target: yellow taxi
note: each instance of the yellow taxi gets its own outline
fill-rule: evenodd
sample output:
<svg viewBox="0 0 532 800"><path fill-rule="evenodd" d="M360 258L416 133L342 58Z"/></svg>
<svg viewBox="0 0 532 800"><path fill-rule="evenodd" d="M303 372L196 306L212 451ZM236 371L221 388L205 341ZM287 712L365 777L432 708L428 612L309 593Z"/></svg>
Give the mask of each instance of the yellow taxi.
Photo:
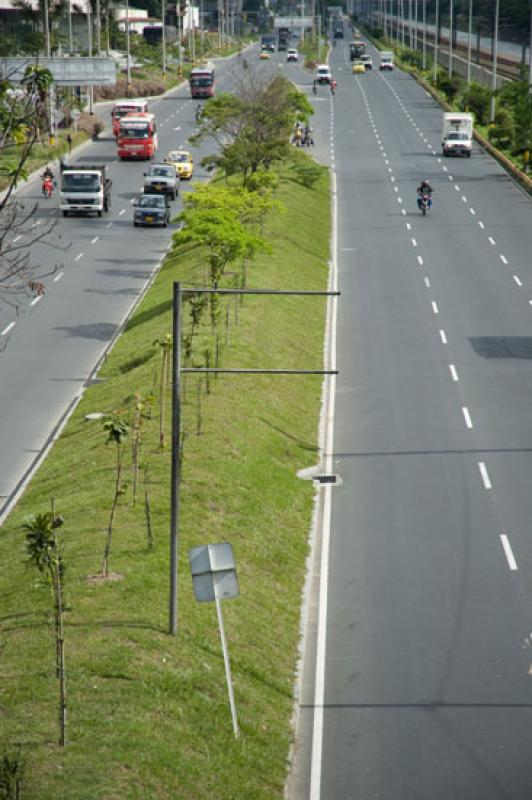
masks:
<svg viewBox="0 0 532 800"><path fill-rule="evenodd" d="M259 57L261 59L265 60L269 60L270 58L270 52L267 50L261 50Z"/></svg>
<svg viewBox="0 0 532 800"><path fill-rule="evenodd" d="M352 66L352 73L359 74L365 74L366 70L366 68L364 62L360 60L355 60Z"/></svg>
<svg viewBox="0 0 532 800"><path fill-rule="evenodd" d="M190 152L181 150L175 150L167 153L167 154L164 160L165 162L174 166L176 173L181 180L190 180L193 173L193 160Z"/></svg>

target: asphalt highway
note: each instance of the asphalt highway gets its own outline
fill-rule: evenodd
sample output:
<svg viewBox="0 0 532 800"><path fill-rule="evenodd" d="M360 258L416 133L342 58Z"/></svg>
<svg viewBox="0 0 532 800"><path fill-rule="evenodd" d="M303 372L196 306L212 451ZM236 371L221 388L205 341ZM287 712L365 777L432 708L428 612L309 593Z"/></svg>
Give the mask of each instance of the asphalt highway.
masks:
<svg viewBox="0 0 532 800"><path fill-rule="evenodd" d="M532 517L532 218L530 200L488 155L476 148L470 160L441 157L441 110L413 79L399 71L352 76L345 43L332 49L330 61L339 86L330 113L330 160L337 177L338 287L342 293L338 306L333 465L343 484L330 489L331 513L326 519L320 551L329 557L319 601L311 595L295 757L289 797L316 800L528 800L532 795L532 581L531 521ZM425 177L434 187L434 206L425 219L416 207L416 186ZM321 629L318 609L327 611Z"/></svg>
<svg viewBox="0 0 532 800"><path fill-rule="evenodd" d="M108 128L97 142L91 142L69 160L73 163L106 164L113 183L111 211L103 216L60 216L58 191L49 201L40 198L40 181L35 180L20 191L19 196L29 209L37 200L40 205L33 218L34 229L44 228L53 220L57 225L50 236L30 247L31 261L49 271L44 295L28 298L17 311L3 304L0 313L0 523L29 475L41 457L92 376L96 367L164 256L176 227L160 228L134 228L132 201L141 192L147 161L117 161L115 140ZM191 101L188 85L184 84L150 104L158 119L159 143L155 161L162 160L168 150L183 147L193 150L195 161L194 182L207 178L198 162L214 147L211 141L190 149L186 140L196 131L195 108L199 101ZM243 80L243 58L215 59L217 91L227 91ZM273 72L277 65L259 62L256 51L250 51L248 71ZM182 206L181 197L173 205L173 214L177 214ZM192 188L187 182L181 182L181 195ZM109 115L111 103L104 108Z"/></svg>

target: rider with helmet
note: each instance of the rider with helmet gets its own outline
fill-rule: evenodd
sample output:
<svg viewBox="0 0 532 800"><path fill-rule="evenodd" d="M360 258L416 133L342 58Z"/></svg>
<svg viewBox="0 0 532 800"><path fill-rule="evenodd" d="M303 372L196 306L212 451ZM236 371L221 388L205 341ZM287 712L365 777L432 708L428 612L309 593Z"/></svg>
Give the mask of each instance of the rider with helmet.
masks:
<svg viewBox="0 0 532 800"><path fill-rule="evenodd" d="M422 200L423 196L427 196L428 200L428 207L430 208L432 205L432 188L428 180L429 179L423 179L417 189L417 206L421 209Z"/></svg>

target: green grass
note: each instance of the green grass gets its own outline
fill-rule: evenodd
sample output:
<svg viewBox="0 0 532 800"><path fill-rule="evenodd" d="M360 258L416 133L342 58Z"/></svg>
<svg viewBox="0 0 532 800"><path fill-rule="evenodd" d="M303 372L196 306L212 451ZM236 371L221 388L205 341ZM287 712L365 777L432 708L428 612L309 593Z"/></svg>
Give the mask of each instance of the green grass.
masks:
<svg viewBox="0 0 532 800"><path fill-rule="evenodd" d="M33 146L30 157L26 160L25 169L28 174L38 169L55 160L61 155L68 153L68 146L66 140L66 136L70 132L72 139L72 149L88 139L88 135L79 130L75 134L73 130L61 130L56 136L56 142L54 145L42 144L37 144ZM5 167L9 167L20 148L18 147L9 147L2 153L0 153L0 172ZM0 190L5 189L8 183L7 179L0 177Z"/></svg>
<svg viewBox="0 0 532 800"><path fill-rule="evenodd" d="M123 579L96 585L86 579L99 571L113 489L115 452L106 443L101 421L84 421L87 412L122 410L131 416L135 393L158 393L161 358L153 341L171 331L171 286L177 278L186 285L203 284L205 251L189 245L172 253L100 373L101 382L90 388L0 535L0 649L0 732L3 748L21 745L27 768L20 800L163 800L271 800L282 797L289 749L301 597L313 498L312 486L295 478L297 469L315 464L321 381L320 377L234 376L213 380L209 396L201 388L202 434L197 436L197 376L188 376L182 422L186 431L180 521L179 636L167 636L170 452L158 448L158 403L142 427L141 478L138 507L133 508L130 453L127 458L128 490L119 505L110 568ZM230 303L228 344L223 324L221 366L319 368L322 363L325 299L261 298ZM287 210L272 213L266 228L274 248L247 268L249 287L326 289L329 236L328 175L324 169L317 185L311 190L284 179L277 194ZM67 576L66 649L69 703L68 747L58 748L57 699L50 592L26 560L21 522L26 514L48 510L52 496L65 521L63 536ZM237 742L233 736L214 604L194 602L187 556L191 546L228 540L234 545L241 595L223 606L242 736ZM150 492L155 548L147 549L143 502L144 490ZM195 363L202 363L201 349L211 338L205 329L197 339Z"/></svg>

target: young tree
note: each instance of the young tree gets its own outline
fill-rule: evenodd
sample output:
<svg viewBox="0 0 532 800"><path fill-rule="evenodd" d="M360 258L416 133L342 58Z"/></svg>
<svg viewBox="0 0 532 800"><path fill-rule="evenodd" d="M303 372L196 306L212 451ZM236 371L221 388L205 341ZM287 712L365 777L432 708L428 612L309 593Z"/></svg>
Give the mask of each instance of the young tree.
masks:
<svg viewBox="0 0 532 800"><path fill-rule="evenodd" d="M125 488L122 484L122 480L125 452L125 447L124 442L128 435L130 426L128 422L120 414L116 414L104 421L103 427L107 434L107 444L115 443L116 452L116 462L115 485L107 532L101 571L102 576L106 578L109 576L109 559L111 549L114 519L119 497L124 494Z"/></svg>
<svg viewBox="0 0 532 800"><path fill-rule="evenodd" d="M38 228L34 226L34 217L39 204L27 205L15 195L15 189L20 179L26 177L26 166L33 147L43 137L48 125L46 106L48 92L53 82L51 72L37 65L27 67L19 90L7 79L0 81L0 149L9 156L4 158L0 167L0 177L7 186L0 198L0 301L17 307L20 297L37 290L41 292L42 280L54 271L53 267L36 266L31 262L30 249L38 241L47 240L56 225L53 221Z"/></svg>
<svg viewBox="0 0 532 800"><path fill-rule="evenodd" d="M26 547L29 559L37 568L39 572L47 577L51 584L54 602L54 616L56 643L56 670L60 687L59 710L60 733L59 744L64 747L66 743L67 708L63 613L64 613L64 584L65 566L62 555L62 549L56 532L63 524L63 519L52 512L28 516L22 525L26 533Z"/></svg>

